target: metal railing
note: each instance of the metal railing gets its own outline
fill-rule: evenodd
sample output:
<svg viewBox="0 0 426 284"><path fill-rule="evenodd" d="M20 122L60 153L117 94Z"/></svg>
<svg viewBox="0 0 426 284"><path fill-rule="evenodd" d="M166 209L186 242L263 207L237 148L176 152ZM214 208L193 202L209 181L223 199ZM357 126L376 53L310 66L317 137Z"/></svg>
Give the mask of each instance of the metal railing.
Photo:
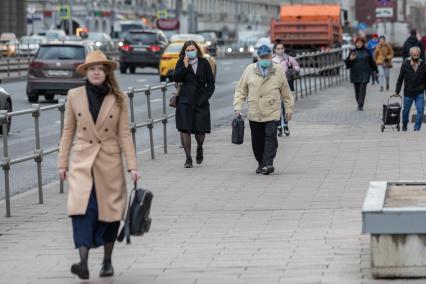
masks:
<svg viewBox="0 0 426 284"><path fill-rule="evenodd" d="M303 98L317 92L331 87L340 85L349 78L349 73L345 66L343 59L344 59L345 51L344 49L332 49L327 51L308 53L304 53L296 56L295 58L301 66L301 72L294 82L294 90L293 94L295 97L296 102L299 97Z"/></svg>
<svg viewBox="0 0 426 284"><path fill-rule="evenodd" d="M42 107L38 104L33 104L31 109L11 112L4 111L0 111L0 124L2 128L3 154L2 160L0 166L3 170L4 174L6 217L11 217L10 192L10 172L11 166L28 161L35 160L37 167L37 177L38 199L39 204L43 204L43 188L42 165L44 156L57 152L59 148L58 146L45 149L41 148L39 118L45 112L51 110L58 110L60 114L60 133L62 136L62 130L64 125L65 99L60 99L58 104ZM154 144L154 136L153 129L155 124L163 123L163 139L164 153L168 153L167 146L167 124L169 119L176 115L173 113L168 113L168 106L167 91L175 86L175 83L164 84L158 86L152 87L148 85L141 89L137 89L130 87L126 93L129 99L129 105L130 117L129 126L135 146L137 138L136 134L138 128L148 127L149 133L149 141L150 145L151 159L155 159ZM10 157L7 127L9 119L18 116L27 115L31 114L34 120L35 149L33 154L14 158ZM147 110L147 121L138 123L135 120L134 95L138 93L144 93L146 98ZM162 94L162 113L161 117L153 118L151 104L151 96L154 91L160 91ZM61 180L59 192L64 193L64 185Z"/></svg>

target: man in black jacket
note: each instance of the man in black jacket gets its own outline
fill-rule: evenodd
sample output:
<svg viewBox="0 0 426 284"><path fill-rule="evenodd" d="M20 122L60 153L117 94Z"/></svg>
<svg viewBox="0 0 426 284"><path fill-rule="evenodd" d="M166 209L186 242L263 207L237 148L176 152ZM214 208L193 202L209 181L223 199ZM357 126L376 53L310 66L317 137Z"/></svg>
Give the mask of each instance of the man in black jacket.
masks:
<svg viewBox="0 0 426 284"><path fill-rule="evenodd" d="M407 125L409 121L409 114L411 106L415 102L417 112L415 125L414 127L414 131L419 131L423 120L424 110L424 96L426 84L426 65L423 60L420 59L421 50L417 47L412 47L410 50L410 58L405 59L402 64L396 87L396 94L399 94L404 82L404 95L403 118L402 120L403 124L402 130L407 132Z"/></svg>
<svg viewBox="0 0 426 284"><path fill-rule="evenodd" d="M418 47L420 50L420 57L424 62L425 60L425 53L423 44L418 40L417 36L417 32L414 28L412 31L411 29L410 35L404 43L403 48L402 55L403 59L409 58L410 56L410 49L413 47Z"/></svg>

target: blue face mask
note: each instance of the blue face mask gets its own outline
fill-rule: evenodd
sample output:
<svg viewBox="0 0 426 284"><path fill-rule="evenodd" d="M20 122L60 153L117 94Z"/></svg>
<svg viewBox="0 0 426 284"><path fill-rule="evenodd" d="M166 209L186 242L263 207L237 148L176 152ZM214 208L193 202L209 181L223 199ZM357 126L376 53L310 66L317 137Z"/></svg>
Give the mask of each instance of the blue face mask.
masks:
<svg viewBox="0 0 426 284"><path fill-rule="evenodd" d="M190 59L194 59L197 55L197 51L186 51L185 54L186 52L186 57L187 55Z"/></svg>
<svg viewBox="0 0 426 284"><path fill-rule="evenodd" d="M265 69L270 67L272 63L272 61L268 59L261 59L263 60L259 60L259 64L262 68L266 68Z"/></svg>

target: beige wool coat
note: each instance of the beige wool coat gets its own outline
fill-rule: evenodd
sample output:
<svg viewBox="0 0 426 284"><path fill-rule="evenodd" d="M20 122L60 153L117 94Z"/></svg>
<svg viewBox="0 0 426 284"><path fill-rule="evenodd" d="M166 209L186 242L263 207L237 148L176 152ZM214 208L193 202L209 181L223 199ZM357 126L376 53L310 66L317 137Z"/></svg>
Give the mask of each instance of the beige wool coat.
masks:
<svg viewBox="0 0 426 284"><path fill-rule="evenodd" d="M68 189L67 211L69 216L78 215L85 215L94 180L96 192L100 221L109 222L122 220L125 210L127 197L122 152L125 156L128 170L137 170L137 164L135 150L128 123L128 98L123 94L123 103L121 107L116 103L116 98L112 93L105 96L95 125L91 114L85 86L69 90L66 106L64 127L60 143L58 158L58 168L69 169L68 173L69 191Z"/></svg>
<svg viewBox="0 0 426 284"><path fill-rule="evenodd" d="M286 112L287 113L293 113L294 104L294 100L282 67L279 65L274 63L270 68L268 75L264 78L261 73L255 62L246 68L241 78L236 87L234 98L234 110L241 111L245 101L247 100L248 106L248 117L250 121L261 122L276 121L280 120L281 112L281 97L283 100Z"/></svg>

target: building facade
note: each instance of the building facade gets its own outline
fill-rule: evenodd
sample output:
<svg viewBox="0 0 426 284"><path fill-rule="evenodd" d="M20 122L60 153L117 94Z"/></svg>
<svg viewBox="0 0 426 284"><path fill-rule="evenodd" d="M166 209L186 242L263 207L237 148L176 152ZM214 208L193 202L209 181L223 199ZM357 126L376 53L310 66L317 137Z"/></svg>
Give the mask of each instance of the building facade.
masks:
<svg viewBox="0 0 426 284"><path fill-rule="evenodd" d="M59 6L71 4L72 8L72 16L75 27L87 27L93 31L111 32L113 28L113 21L126 20L138 20L142 19L148 23L154 23L158 15L175 18L177 13L181 23L181 32L187 32L199 30L211 30L220 31L225 30L234 33L241 29L257 29L267 31L272 18L278 17L280 9L281 0L157 0L95 0L91 1L83 0L27 0L28 6L34 7L37 19L41 19L39 23L35 23L36 29L47 29L61 26L57 11Z"/></svg>
<svg viewBox="0 0 426 284"><path fill-rule="evenodd" d="M0 34L6 32L10 32L15 33L18 37L26 34L27 25L27 21L26 16L27 15L26 8L26 0L1 0L0 17Z"/></svg>

